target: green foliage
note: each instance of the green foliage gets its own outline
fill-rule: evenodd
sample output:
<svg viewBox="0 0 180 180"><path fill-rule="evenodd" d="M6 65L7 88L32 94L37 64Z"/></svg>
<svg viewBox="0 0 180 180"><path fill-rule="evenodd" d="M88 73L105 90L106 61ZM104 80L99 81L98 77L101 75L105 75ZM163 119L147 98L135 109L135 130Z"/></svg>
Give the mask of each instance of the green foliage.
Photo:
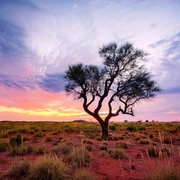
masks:
<svg viewBox="0 0 180 180"><path fill-rule="evenodd" d="M135 126L131 125L130 125L125 129L128 131L132 132L136 132L137 130L137 128Z"/></svg>
<svg viewBox="0 0 180 180"><path fill-rule="evenodd" d="M109 125L109 129L115 131L116 130L116 126L114 125Z"/></svg>
<svg viewBox="0 0 180 180"><path fill-rule="evenodd" d="M11 146L18 146L22 144L22 139L21 135L18 134L16 137L12 137L10 140L10 142L9 142Z"/></svg>

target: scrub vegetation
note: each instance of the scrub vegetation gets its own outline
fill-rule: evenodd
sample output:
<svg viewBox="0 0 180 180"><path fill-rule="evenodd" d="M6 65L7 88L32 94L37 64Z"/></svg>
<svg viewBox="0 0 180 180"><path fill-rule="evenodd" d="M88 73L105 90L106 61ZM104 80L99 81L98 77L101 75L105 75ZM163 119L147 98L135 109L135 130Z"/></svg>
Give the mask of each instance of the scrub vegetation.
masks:
<svg viewBox="0 0 180 180"><path fill-rule="evenodd" d="M139 122L121 122L117 123L111 122L109 126L109 139L105 140L101 138L101 128L98 123L94 122L0 122L0 160L2 165L0 168L0 179L19 180L48 179L46 180L61 179L74 179L79 180L87 179L91 180L112 179L133 179L131 178L153 180L180 179L180 137L180 123Z"/></svg>

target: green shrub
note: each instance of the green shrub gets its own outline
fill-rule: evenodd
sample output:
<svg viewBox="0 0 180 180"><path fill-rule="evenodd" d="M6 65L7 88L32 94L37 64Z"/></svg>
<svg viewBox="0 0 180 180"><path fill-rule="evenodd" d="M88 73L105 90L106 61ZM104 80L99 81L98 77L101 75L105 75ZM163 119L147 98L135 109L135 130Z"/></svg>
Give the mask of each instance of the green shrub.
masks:
<svg viewBox="0 0 180 180"><path fill-rule="evenodd" d="M114 125L109 125L109 129L115 131L116 130L116 126Z"/></svg>
<svg viewBox="0 0 180 180"><path fill-rule="evenodd" d="M17 135L16 137L12 137L10 140L10 142L9 142L11 146L18 146L22 144L22 139L21 135Z"/></svg>
<svg viewBox="0 0 180 180"><path fill-rule="evenodd" d="M70 172L69 170L61 160L57 158L53 157L49 157L45 156L46 157L42 157L39 159L37 161L32 167L30 171L30 174L28 180L65 180L70 179Z"/></svg>
<svg viewBox="0 0 180 180"><path fill-rule="evenodd" d="M132 132L136 132L137 130L137 128L135 126L131 125L130 125L125 129L128 131Z"/></svg>

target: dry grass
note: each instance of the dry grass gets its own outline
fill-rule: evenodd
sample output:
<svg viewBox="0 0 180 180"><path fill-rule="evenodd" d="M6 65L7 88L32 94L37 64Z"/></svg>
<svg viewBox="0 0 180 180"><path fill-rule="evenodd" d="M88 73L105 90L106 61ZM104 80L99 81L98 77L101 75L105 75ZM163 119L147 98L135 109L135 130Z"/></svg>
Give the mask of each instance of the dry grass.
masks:
<svg viewBox="0 0 180 180"><path fill-rule="evenodd" d="M178 167L174 167L174 165L172 163L168 163L164 165L159 165L156 167L153 168L155 169L152 169L148 175L148 180L180 180L180 166Z"/></svg>
<svg viewBox="0 0 180 180"><path fill-rule="evenodd" d="M31 163L29 161L21 160L22 161L17 161L13 162L9 169L7 171L4 176L4 179L8 178L11 179L18 179L23 178L23 179L29 175L29 172L31 167Z"/></svg>
<svg viewBox="0 0 180 180"><path fill-rule="evenodd" d="M66 165L59 159L56 157L45 156L38 159L38 160L32 167L30 171L30 176L29 174L28 180L46 180L44 179L51 180L55 180L59 179L64 180L71 179L70 172L70 171Z"/></svg>

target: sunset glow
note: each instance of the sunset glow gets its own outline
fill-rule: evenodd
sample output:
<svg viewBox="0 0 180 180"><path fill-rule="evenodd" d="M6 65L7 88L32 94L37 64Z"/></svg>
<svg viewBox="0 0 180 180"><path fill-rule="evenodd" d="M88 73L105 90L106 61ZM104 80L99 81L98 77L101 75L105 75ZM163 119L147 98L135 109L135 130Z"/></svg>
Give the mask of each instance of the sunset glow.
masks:
<svg viewBox="0 0 180 180"><path fill-rule="evenodd" d="M67 96L64 90L64 73L70 65L77 63L101 65L103 60L99 57L98 51L103 45L112 42L116 42L120 45L126 42L134 43L134 47L142 49L148 53L147 59L145 65L152 77L163 90L156 98L151 101L143 102L135 106L135 117L124 115L120 115L111 121L137 120L174 121L180 121L180 56L180 1L176 0L174 1L168 0L164 1L148 0L147 1L137 0L108 1L108 0L81 1L31 0L9 0L7 1L0 1L0 104L0 120L48 120L63 121L79 119L84 119L90 121L94 121L94 119L84 112L81 101L74 100L74 96ZM107 113L107 109L102 109L102 117Z"/></svg>

